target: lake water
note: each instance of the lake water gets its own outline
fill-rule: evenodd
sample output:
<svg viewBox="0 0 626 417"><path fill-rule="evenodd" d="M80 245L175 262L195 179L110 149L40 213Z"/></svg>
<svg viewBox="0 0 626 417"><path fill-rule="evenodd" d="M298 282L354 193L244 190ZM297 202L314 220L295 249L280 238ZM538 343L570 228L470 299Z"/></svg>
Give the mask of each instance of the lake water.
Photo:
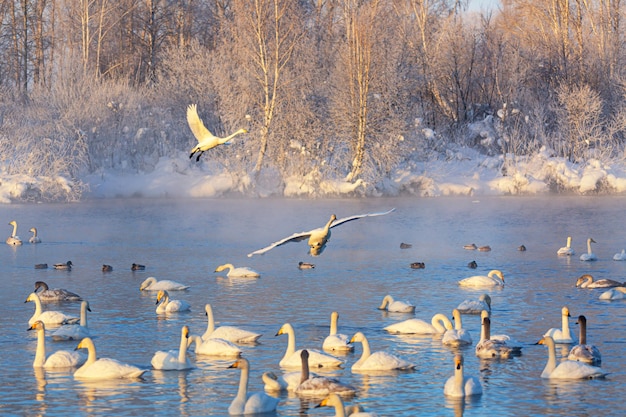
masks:
<svg viewBox="0 0 626 417"><path fill-rule="evenodd" d="M345 357L346 368L328 372L357 388L359 393L345 404L359 404L381 416L625 416L626 404L622 401L625 384L626 301L603 302L597 299L602 290L575 289L575 279L586 272L597 278L626 279L626 262L613 262L612 256L626 246L625 197L475 198L334 200L128 200L92 201L69 205L0 205L6 237L11 231L8 221L18 220L18 234L27 241L29 228L36 226L44 243L0 249L0 369L0 415L57 416L75 415L108 416L152 415L223 416L237 392L240 370L227 368L234 360L190 355L196 368L189 371L148 371L141 380L86 383L74 380L71 372L37 372L32 367L37 335L26 330L35 305L23 302L39 280L76 292L90 302L89 326L99 355L149 368L154 351L179 348L180 328L186 323L196 335L206 330L205 304L210 302L220 325L235 325L263 334L258 345L241 347L251 366L249 391L262 391L261 372L268 370L281 373L278 363L287 345L287 336L274 336L284 322L295 327L297 347L319 348L328 332L331 311L339 311L339 332L351 335L361 330L368 338L373 351L386 350L417 363L416 371L373 375L352 374L350 367L361 354L361 345ZM443 384L453 373L454 349L443 346L438 337L403 337L386 334L382 328L413 315L386 313L376 309L386 294L415 303L415 317L428 320L437 312L448 314L464 299L477 297L487 291L492 297L492 333L507 333L524 344L522 356L502 361L479 360L473 351L481 330L478 316L463 316L463 326L469 329L475 344L463 349L466 373L480 377L484 395L462 401L452 401L443 396ZM552 382L539 378L547 359L547 347L535 344L549 327L560 327L562 306L571 310L570 328L577 334L576 316L584 313L588 322L588 342L597 345L603 356L602 367L611 373L603 380ZM288 235L323 225L334 212L339 218L354 214L386 210L395 206L396 211L386 216L363 219L335 228L327 249L320 257L310 258L305 242L287 244L258 257L248 258L246 254ZM139 292L139 284L148 276L191 284L190 290L171 293L172 297L187 300L193 311L160 318L155 312L155 293ZM292 394L283 394L276 414L282 416L326 416L335 413L331 408L313 408L321 399L301 399ZM505 273L506 286L500 290L465 290L456 284L461 278L499 268ZM255 269L263 275L258 279L230 279L213 270L226 262ZM579 262L588 237L594 237L598 262ZM36 263L56 264L70 260L75 264L71 271L33 269ZM578 255L572 258L555 256L570 234ZM47 350L73 349L78 343L47 340ZM79 303L53 305L66 313L79 315ZM463 250L466 243L491 246L491 253ZM298 270L298 261L314 262L316 269ZM146 271L130 271L131 263L146 264ZM425 262L425 269L415 270L408 266L415 261ZM114 272L102 273L102 264L112 264ZM471 259L479 264L475 271L466 266ZM400 242L412 243L411 249L400 249ZM522 243L528 248L524 253L516 250Z"/></svg>

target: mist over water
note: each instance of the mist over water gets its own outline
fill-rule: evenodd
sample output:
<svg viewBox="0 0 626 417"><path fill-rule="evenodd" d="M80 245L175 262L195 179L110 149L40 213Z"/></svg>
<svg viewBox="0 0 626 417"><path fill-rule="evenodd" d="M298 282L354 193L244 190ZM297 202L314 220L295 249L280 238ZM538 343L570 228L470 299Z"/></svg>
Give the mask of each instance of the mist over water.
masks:
<svg viewBox="0 0 626 417"><path fill-rule="evenodd" d="M23 302L39 280L54 288L67 288L90 301L89 325L99 355L149 368L154 351L178 349L181 327L188 324L193 334L202 334L208 325L203 306L210 302L219 325L234 325L263 334L259 345L241 347L251 366L249 391L262 391L261 373L267 370L281 373L278 363L287 345L287 336L274 336L284 322L295 327L297 348L321 349L332 311L339 311L339 332L351 335L360 330L368 337L372 351L387 350L417 364L416 371L373 375L352 374L350 367L361 355L361 345L345 357L346 367L326 372L358 388L358 395L345 404L358 403L382 416L414 416L625 415L626 407L619 399L626 379L621 365L624 360L626 301L603 302L597 299L602 290L574 289L576 278L587 272L598 278L626 281L626 262L613 262L612 256L626 246L623 217L624 197L517 197L424 199L242 200L101 200L69 205L0 205L2 221L18 220L18 233L26 243L30 227L36 226L44 243L0 249L0 365L3 369L0 408L2 415L154 415L223 416L237 392L240 371L227 368L234 360L190 355L196 368L189 371L148 371L140 381L78 382L67 372L35 371L32 366L37 336L26 330L35 306ZM524 344L522 356L504 361L479 360L473 351L480 337L479 316L463 315L463 325L472 333L473 345L461 350L465 358L465 372L481 378L483 396L456 402L443 396L443 384L453 373L454 349L443 347L438 337L389 335L382 328L412 316L428 321L436 313L450 314L461 301L488 292L492 299L492 333L506 333ZM561 306L571 309L570 329L577 334L576 317L582 313L588 318L588 342L597 345L603 355L602 367L611 373L605 380L553 382L539 378L547 359L547 348L535 344L549 327L559 327ZM362 219L334 228L326 250L318 257L308 256L306 242L290 243L249 259L246 255L290 234L323 226L333 212L339 218L355 214L384 211L396 207L390 215ZM191 289L169 294L192 304L192 312L158 317L155 311L156 293L139 292L139 284L148 276L187 283ZM276 415L333 416L331 408L313 408L321 399L300 399L292 394L282 394ZM505 272L505 288L497 290L469 290L458 287L457 280L476 274L485 274L493 268ZM376 309L386 294L415 303L416 315L386 313ZM212 271L223 262L253 268L261 273L260 279L234 279ZM35 263L58 263L70 260L75 264L72 271L34 270ZM581 262L577 257L586 250L586 238L593 237L598 262ZM556 257L556 250L565 244L567 236L573 236L574 257ZM79 342L55 342L46 338L48 354L58 349L72 350ZM79 316L78 302L45 306ZM463 244L491 245L492 252L466 251ZM298 270L298 261L314 262L314 270ZM425 262L426 269L414 270L408 266L415 261ZM146 265L146 271L130 271L132 262ZM102 264L113 265L113 272L102 273ZM472 259L479 265L475 271L466 266ZM412 243L411 249L400 249L400 242ZM566 352L557 344L557 355ZM516 249L524 243L525 253Z"/></svg>

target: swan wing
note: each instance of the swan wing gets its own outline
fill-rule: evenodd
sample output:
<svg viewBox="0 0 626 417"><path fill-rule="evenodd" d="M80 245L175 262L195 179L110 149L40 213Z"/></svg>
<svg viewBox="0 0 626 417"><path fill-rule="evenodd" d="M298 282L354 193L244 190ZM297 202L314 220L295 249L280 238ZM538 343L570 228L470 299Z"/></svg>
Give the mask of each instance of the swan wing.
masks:
<svg viewBox="0 0 626 417"><path fill-rule="evenodd" d="M187 109L187 118L188 124L195 138L197 139L199 143L214 136L205 126L203 122L199 117L196 104L190 104Z"/></svg>
<svg viewBox="0 0 626 417"><path fill-rule="evenodd" d="M263 254L274 248L285 244L291 242L298 242L309 238L314 231L319 229L315 229L310 231L306 232L295 233L285 238L275 242L271 244L266 247L253 252L246 256L251 257L254 255L258 255Z"/></svg>
<svg viewBox="0 0 626 417"><path fill-rule="evenodd" d="M87 356L80 352L75 351L59 350L50 355L46 360L43 368L71 368L80 366L84 364L87 360Z"/></svg>
<svg viewBox="0 0 626 417"><path fill-rule="evenodd" d="M355 220L365 217L372 217L377 216L386 215L396 210L393 208L385 212L381 212L364 214L355 215L339 219L334 221L330 227L333 228L342 224Z"/></svg>
<svg viewBox="0 0 626 417"><path fill-rule="evenodd" d="M403 370L416 368L414 364L408 361L384 351L378 351L371 354L361 365L356 368L356 370Z"/></svg>

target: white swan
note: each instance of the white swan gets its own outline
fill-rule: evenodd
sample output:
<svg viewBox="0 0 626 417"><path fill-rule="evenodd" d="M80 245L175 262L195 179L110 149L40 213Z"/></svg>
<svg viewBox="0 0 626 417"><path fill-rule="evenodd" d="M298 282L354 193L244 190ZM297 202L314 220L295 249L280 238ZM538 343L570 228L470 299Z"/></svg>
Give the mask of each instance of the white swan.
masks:
<svg viewBox="0 0 626 417"><path fill-rule="evenodd" d="M462 328L462 321L460 312L455 308L452 313L454 321L454 329L448 330L445 332L442 338L442 343L447 346L459 346L468 345L472 344L472 339L470 334L467 330Z"/></svg>
<svg viewBox="0 0 626 417"><path fill-rule="evenodd" d="M189 158L192 158L197 152L198 154L196 160L197 162L204 152L217 146L227 143L236 136L248 132L246 129L240 129L229 136L224 138L220 138L213 135L205 126L203 122L198 116L196 104L190 104L187 109L187 118L188 124L195 138L197 139L198 143L191 151Z"/></svg>
<svg viewBox="0 0 626 417"><path fill-rule="evenodd" d="M212 338L218 338L226 340L233 343L245 344L248 343L255 343L263 335L233 326L221 326L215 329L215 323L212 308L210 304L205 304L205 313L208 319L207 329L202 336L203 341Z"/></svg>
<svg viewBox="0 0 626 417"><path fill-rule="evenodd" d="M243 277L256 278L260 277L260 273L251 269L247 267L236 267L232 264L229 263L218 266L215 270L215 272L220 272L226 269L229 270L227 274L228 277Z"/></svg>
<svg viewBox="0 0 626 417"><path fill-rule="evenodd" d="M461 286L468 287L491 287L504 286L504 277L503 273L499 270L491 270L487 276L481 275L472 276L461 280L457 283Z"/></svg>
<svg viewBox="0 0 626 417"><path fill-rule="evenodd" d="M380 310L387 310L388 312L409 313L414 313L415 309L414 305L407 301L399 301L395 300L391 295L386 295L383 299L381 305L377 308Z"/></svg>
<svg viewBox="0 0 626 417"><path fill-rule="evenodd" d="M57 288L53 289L49 289L48 285L42 281L38 281L34 284L35 286L34 291L39 297L42 303L48 302L71 301L82 301L82 297L72 292L65 289Z"/></svg>
<svg viewBox="0 0 626 417"><path fill-rule="evenodd" d="M53 265L54 269L61 270L71 270L73 266L73 263L70 261L68 261L64 263L57 263Z"/></svg>
<svg viewBox="0 0 626 417"><path fill-rule="evenodd" d="M354 345L351 344L347 335L338 333L338 312L334 311L331 314L330 332L328 336L324 339L322 347L325 350L346 352L354 350Z"/></svg>
<svg viewBox="0 0 626 417"><path fill-rule="evenodd" d="M6 239L6 243L9 245L16 246L22 245L22 241L17 234L17 222L14 220L8 223L13 226L13 230L11 235Z"/></svg>
<svg viewBox="0 0 626 417"><path fill-rule="evenodd" d="M565 344L575 343L575 338L571 334L569 326L569 317L571 317L568 307L563 307L561 311L562 311L562 328L552 328L545 332L543 336L549 336L553 339L554 343Z"/></svg>
<svg viewBox="0 0 626 417"><path fill-rule="evenodd" d="M602 279L595 281L592 275L588 274L584 274L576 280L576 287L593 289L598 288L607 288L624 286L624 283L615 281L610 279Z"/></svg>
<svg viewBox="0 0 626 417"><path fill-rule="evenodd" d="M626 298L626 287L621 286L623 287L618 287L612 288L602 293L599 297L599 299L604 300L617 300Z"/></svg>
<svg viewBox="0 0 626 417"><path fill-rule="evenodd" d="M350 216L337 220L336 215L331 215L330 219L325 226L305 232L296 233L290 236L273 243L266 247L248 254L248 257L259 254L263 254L272 249L290 242L298 242L302 240L308 239L308 244L310 248L309 253L313 256L319 256L324 250L327 243L331 236L331 229L342 224L365 217L379 216L389 214L395 210L395 208L386 212L363 214Z"/></svg>
<svg viewBox="0 0 626 417"><path fill-rule="evenodd" d="M580 256L580 260L583 261L597 261L597 256L592 252L591 243L598 243L593 239L588 237L587 242L587 253L585 253Z"/></svg>
<svg viewBox="0 0 626 417"><path fill-rule="evenodd" d="M330 393L327 397L322 400L315 408L321 407L323 406L334 407L335 411L335 417L377 417L377 414L372 412L365 412L362 407L357 405L353 406L344 406L343 401L339 395L334 393Z"/></svg>
<svg viewBox="0 0 626 417"><path fill-rule="evenodd" d="M193 367L186 355L188 345L189 329L186 325L181 328L181 338L179 348L178 350L160 351L155 352L151 360L151 364L155 370L183 370L190 369Z"/></svg>
<svg viewBox="0 0 626 417"><path fill-rule="evenodd" d="M587 344L586 339L586 318L583 314L578 317L577 323L579 326L579 344L572 347L568 355L568 360L571 360L583 362L597 366L601 363L601 354L598 348L594 345Z"/></svg>
<svg viewBox="0 0 626 417"><path fill-rule="evenodd" d="M354 395L356 391L355 387L341 383L338 379L315 375L310 375L308 361L309 355L308 351L305 349L301 351L301 361L302 363L301 378L300 382L294 391L297 395L312 396L322 396L331 393L336 393L342 395Z"/></svg>
<svg viewBox="0 0 626 417"><path fill-rule="evenodd" d="M622 249L621 253L618 253L614 254L613 259L615 261L626 261L626 250L624 249Z"/></svg>
<svg viewBox="0 0 626 417"><path fill-rule="evenodd" d="M91 312L91 311L88 301L81 301L81 307L80 320L79 324L66 324L61 326L50 334L53 340L57 341L68 340L80 340L86 337L91 337L88 326L87 315L87 311Z"/></svg>
<svg viewBox="0 0 626 417"><path fill-rule="evenodd" d="M544 336L537 344L543 344L548 346L548 360L544 369L541 374L541 378L567 379L587 379L604 377L606 374L601 368L577 361L567 360L560 362L557 367L555 341L549 336Z"/></svg>
<svg viewBox="0 0 626 417"><path fill-rule="evenodd" d="M33 368L42 367L47 369L54 368L71 368L81 366L87 360L87 356L79 352L62 350L57 351L46 358L45 337L45 327L44 323L38 320L29 327L28 330L37 330L37 345Z"/></svg>
<svg viewBox="0 0 626 417"><path fill-rule="evenodd" d="M462 354L457 354L454 358L454 376L448 378L444 386L444 395L452 397L463 397L467 396L480 395L483 393L482 386L478 378L474 376L464 376L464 362Z"/></svg>
<svg viewBox="0 0 626 417"><path fill-rule="evenodd" d="M163 280L157 281L156 277L148 277L141 283L140 287L140 291L156 291L160 290L173 291L180 291L188 289L190 286L175 281L169 280Z"/></svg>
<svg viewBox="0 0 626 417"><path fill-rule="evenodd" d="M191 307L189 303L183 300L171 300L167 291L165 290L159 290L157 294L157 298L156 305L157 303L156 314L170 313L190 311Z"/></svg>
<svg viewBox="0 0 626 417"><path fill-rule="evenodd" d="M571 256L575 255L575 251L574 250L571 246L572 238L571 236L568 236L566 246L562 247L557 251L557 255L562 256Z"/></svg>
<svg viewBox="0 0 626 417"><path fill-rule="evenodd" d="M482 310L491 311L491 297L487 294L482 294L478 300L465 300L458 305L457 308L462 314L481 314Z"/></svg>
<svg viewBox="0 0 626 417"><path fill-rule="evenodd" d="M490 330L490 317L482 317L481 338L475 349L476 356L486 359L491 358L508 358L512 356L517 356L521 354L521 347L515 347L511 346L505 341L497 339L491 339Z"/></svg>
<svg viewBox="0 0 626 417"><path fill-rule="evenodd" d="M41 243L41 241L40 237L38 237L37 233L37 229L34 227L32 227L29 231L33 233L33 237L32 235L29 239L29 243L34 244Z"/></svg>
<svg viewBox="0 0 626 417"><path fill-rule="evenodd" d="M509 336L504 334L491 334L491 330L489 327L489 339L504 342L509 346L517 350L521 353L522 345L513 339ZM485 317L490 317L490 312L483 310L481 313L481 325ZM481 340L482 338L482 326L481 328ZM489 324L492 325L490 320Z"/></svg>
<svg viewBox="0 0 626 417"><path fill-rule="evenodd" d="M436 313L432 318L430 323L420 319L412 318L385 327L384 330L393 334L442 334L449 330L453 329L452 322L444 314Z"/></svg>
<svg viewBox="0 0 626 417"><path fill-rule="evenodd" d="M45 311L42 310L42 304L39 297L36 293L31 293L24 302L35 302L35 312L29 320L29 325L31 325L38 320L47 325L57 325L73 323L77 323L80 318L68 315L67 315L59 311L55 311L51 310Z"/></svg>
<svg viewBox="0 0 626 417"><path fill-rule="evenodd" d="M125 364L117 360L109 358L97 358L95 346L91 338L88 337L81 340L76 349L81 349L85 348L89 351L87 360L74 374L74 378L79 379L99 380L103 379L138 378L148 370L142 369L133 365Z"/></svg>
<svg viewBox="0 0 626 417"><path fill-rule="evenodd" d="M227 340L219 338L214 338L204 339L198 335L190 335L188 344L190 347L192 343L195 343L195 353L198 355L216 356L225 357L239 357L242 352L238 346Z"/></svg>
<svg viewBox="0 0 626 417"><path fill-rule="evenodd" d="M296 343L295 332L291 324L286 323L277 331L276 336L287 334L288 338L288 344L284 355L280 361L279 366L287 368L301 368L301 350L296 351L295 347ZM339 367L343 365L344 361L335 357L316 350L308 349L309 353L309 366L314 367Z"/></svg>
<svg viewBox="0 0 626 417"><path fill-rule="evenodd" d="M383 351L371 352L369 343L363 332L357 332L351 339L351 343L360 342L362 345L362 353L360 358L352 365L351 369L353 372L374 371L407 370L415 368L415 364L387 352Z"/></svg>
<svg viewBox="0 0 626 417"><path fill-rule="evenodd" d="M249 364L248 360L244 358L240 358L228 368L236 368L241 369L240 381L238 391L236 396L229 406L228 411L230 415L238 415L262 413L269 413L275 411L278 403L279 399L268 395L263 392L254 393L252 394L248 393L249 368Z"/></svg>

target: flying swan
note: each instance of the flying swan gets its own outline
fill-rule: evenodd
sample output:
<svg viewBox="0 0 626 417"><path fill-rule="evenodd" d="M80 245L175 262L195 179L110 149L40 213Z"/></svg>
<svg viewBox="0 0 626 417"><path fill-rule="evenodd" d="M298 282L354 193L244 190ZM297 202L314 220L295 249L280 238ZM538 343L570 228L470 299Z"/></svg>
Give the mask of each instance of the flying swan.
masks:
<svg viewBox="0 0 626 417"><path fill-rule="evenodd" d="M229 406L228 411L230 415L257 414L275 412L279 399L268 395L264 392L248 393L249 368L249 364L248 360L244 358L240 358L228 368L236 368L241 369L241 373L239 386L237 394Z"/></svg>
<svg viewBox="0 0 626 417"><path fill-rule="evenodd" d="M218 266L215 270L215 272L219 272L223 271L227 268L229 270L227 274L228 277L243 277L256 278L261 277L259 273L247 267L236 267L232 264L229 263Z"/></svg>
<svg viewBox="0 0 626 417"><path fill-rule="evenodd" d="M100 380L104 379L139 378L146 370L135 366L123 363L115 359L107 358L97 358L95 346L91 338L88 337L81 340L76 349L81 349L85 348L89 351L87 360L74 374L74 378L79 379Z"/></svg>
<svg viewBox="0 0 626 417"><path fill-rule="evenodd" d="M213 135L205 126L203 122L199 117L197 111L197 104L190 104L187 109L187 118L188 124L194 136L198 140L198 144L191 151L189 158L192 158L197 152L198 154L196 160L197 162L204 152L219 145L225 144L227 143L236 136L248 132L246 129L240 129L226 138L220 138Z"/></svg>
<svg viewBox="0 0 626 417"><path fill-rule="evenodd" d="M342 224L365 217L369 217L385 215L392 212L396 209L394 208L385 212L354 215L337 220L336 215L331 215L330 219L325 226L305 232L296 233L279 241L273 243L266 247L248 254L248 257L255 255L263 254L276 247L291 242L297 242L308 239L308 244L310 248L309 253L313 256L319 256L324 250L328 241L331 236L331 229Z"/></svg>
<svg viewBox="0 0 626 417"><path fill-rule="evenodd" d="M14 220L8 223L13 226L13 230L11 235L6 239L6 243L9 245L16 246L22 245L22 241L17 234L17 222Z"/></svg>
<svg viewBox="0 0 626 417"><path fill-rule="evenodd" d="M607 374L600 367L592 366L582 362L569 360L562 361L557 365L555 343L551 336L545 336L537 343L545 345L548 347L548 360L541 375L542 378L561 379L583 379L602 378Z"/></svg>

